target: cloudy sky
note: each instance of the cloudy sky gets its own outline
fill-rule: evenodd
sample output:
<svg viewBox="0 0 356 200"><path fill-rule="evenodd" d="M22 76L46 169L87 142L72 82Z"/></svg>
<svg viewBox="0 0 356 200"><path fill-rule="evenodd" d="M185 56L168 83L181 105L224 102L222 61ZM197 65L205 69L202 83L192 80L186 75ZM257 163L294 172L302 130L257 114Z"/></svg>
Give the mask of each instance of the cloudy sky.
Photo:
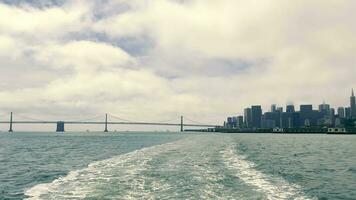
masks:
<svg viewBox="0 0 356 200"><path fill-rule="evenodd" d="M143 121L162 121L184 115L192 119L206 123L220 123L229 115L241 114L244 107L254 104L260 104L267 110L272 102L284 106L288 103L300 104L307 103L319 104L324 100L334 106L347 106L351 88L356 86L356 12L356 0L300 0L296 1L274 0L70 0L0 0L0 116L2 120L11 111L22 115L43 119L83 118L101 115L106 112L128 119Z"/></svg>

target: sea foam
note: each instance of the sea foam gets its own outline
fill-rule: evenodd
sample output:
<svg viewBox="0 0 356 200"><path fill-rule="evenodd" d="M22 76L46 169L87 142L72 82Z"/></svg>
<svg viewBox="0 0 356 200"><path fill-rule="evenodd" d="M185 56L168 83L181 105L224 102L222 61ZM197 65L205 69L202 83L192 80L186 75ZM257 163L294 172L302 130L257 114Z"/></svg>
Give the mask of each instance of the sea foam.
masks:
<svg viewBox="0 0 356 200"><path fill-rule="evenodd" d="M87 168L82 169L69 172L67 176L61 177L50 183L39 184L25 191L25 195L31 200L44 199L82 199L88 197L97 197L99 198L101 194L103 199L105 195L105 191L99 191L105 189L109 189L108 186L112 187L111 190L115 190L114 195L119 195L120 199L133 199L142 198L146 199L152 196L152 194L144 189L145 177L141 177L140 172L147 168L147 163L154 157L164 152L177 148L178 143L173 142L145 148L104 160L89 164ZM118 198L118 196L111 196L110 198Z"/></svg>
<svg viewBox="0 0 356 200"><path fill-rule="evenodd" d="M280 177L273 177L255 169L255 164L252 162L247 160L245 156L239 155L235 149L234 150L234 145L231 145L221 151L224 160L227 167L234 173L236 177L243 181L247 184L253 187L259 192L263 193L266 199L270 200L291 199L300 200L313 199L308 197L301 192L300 186L288 182Z"/></svg>

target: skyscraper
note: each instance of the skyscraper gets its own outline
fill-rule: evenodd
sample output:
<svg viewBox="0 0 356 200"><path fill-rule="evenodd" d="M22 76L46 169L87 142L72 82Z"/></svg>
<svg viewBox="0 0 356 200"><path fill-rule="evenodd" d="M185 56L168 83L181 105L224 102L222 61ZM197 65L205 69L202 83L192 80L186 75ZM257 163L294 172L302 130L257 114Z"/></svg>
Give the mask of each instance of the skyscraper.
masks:
<svg viewBox="0 0 356 200"><path fill-rule="evenodd" d="M352 88L352 93L350 99L351 116L351 118L356 118L356 98L354 94L354 90Z"/></svg>
<svg viewBox="0 0 356 200"><path fill-rule="evenodd" d="M237 119L238 117L237 122L237 126L238 128L242 128L243 126L243 116L238 116Z"/></svg>
<svg viewBox="0 0 356 200"><path fill-rule="evenodd" d="M287 105L286 110L287 113L291 113L295 112L295 108L294 105Z"/></svg>
<svg viewBox="0 0 356 200"><path fill-rule="evenodd" d="M259 106L252 106L251 109L252 123L252 127L255 128L261 128L262 113L262 109L261 106L257 105Z"/></svg>
<svg viewBox="0 0 356 200"><path fill-rule="evenodd" d="M322 115L323 117L329 115L330 115L330 105L325 103L324 101L324 103L319 105L319 111Z"/></svg>
<svg viewBox="0 0 356 200"><path fill-rule="evenodd" d="M345 108L343 107L339 107L337 110L337 112L339 116L339 118L345 118Z"/></svg>
<svg viewBox="0 0 356 200"><path fill-rule="evenodd" d="M252 119L251 108L248 108L244 109L244 123L246 128L251 128L252 126Z"/></svg>
<svg viewBox="0 0 356 200"><path fill-rule="evenodd" d="M277 107L277 112L283 113L283 107Z"/></svg>
<svg viewBox="0 0 356 200"><path fill-rule="evenodd" d="M351 117L351 108L350 107L346 107L345 110L345 118L350 119Z"/></svg>
<svg viewBox="0 0 356 200"><path fill-rule="evenodd" d="M311 105L300 105L300 120L301 120L299 124L302 126L309 126L311 125L311 121L313 118L313 106Z"/></svg>
<svg viewBox="0 0 356 200"><path fill-rule="evenodd" d="M271 112L276 112L276 104L272 104L271 107Z"/></svg>

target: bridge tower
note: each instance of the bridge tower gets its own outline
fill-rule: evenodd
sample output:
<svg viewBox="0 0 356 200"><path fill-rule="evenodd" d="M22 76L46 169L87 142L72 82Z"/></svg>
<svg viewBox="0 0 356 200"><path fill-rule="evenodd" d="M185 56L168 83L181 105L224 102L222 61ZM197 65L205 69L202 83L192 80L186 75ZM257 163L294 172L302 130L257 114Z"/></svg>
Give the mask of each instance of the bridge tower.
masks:
<svg viewBox="0 0 356 200"><path fill-rule="evenodd" d="M13 112L11 112L10 115L10 123L9 132L13 132Z"/></svg>
<svg viewBox="0 0 356 200"><path fill-rule="evenodd" d="M58 121L57 123L57 127L56 132L65 132L65 123L62 121Z"/></svg>
<svg viewBox="0 0 356 200"><path fill-rule="evenodd" d="M181 120L180 127L181 130L179 131L183 132L184 131L183 122L183 116L181 116Z"/></svg>
<svg viewBox="0 0 356 200"><path fill-rule="evenodd" d="M105 128L104 132L108 132L108 115L106 112L105 119Z"/></svg>

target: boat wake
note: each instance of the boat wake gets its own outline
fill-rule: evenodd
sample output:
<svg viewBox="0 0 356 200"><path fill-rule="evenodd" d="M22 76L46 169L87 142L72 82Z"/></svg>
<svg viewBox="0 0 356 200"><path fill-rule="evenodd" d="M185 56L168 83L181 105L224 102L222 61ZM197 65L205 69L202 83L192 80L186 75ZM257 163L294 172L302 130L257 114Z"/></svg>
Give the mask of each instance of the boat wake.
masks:
<svg viewBox="0 0 356 200"><path fill-rule="evenodd" d="M249 185L254 187L258 191L265 195L265 198L269 200L280 199L292 199L299 200L312 199L308 197L301 192L301 189L298 185L289 183L281 178L279 177L274 177L263 173L255 169L255 164L252 162L247 160L243 155L239 155L234 148L234 145L230 145L221 152L225 162L227 168L228 168L235 174L236 178L240 179Z"/></svg>
<svg viewBox="0 0 356 200"><path fill-rule="evenodd" d="M173 142L141 149L105 160L90 164L87 168L70 172L67 176L59 178L50 183L36 185L25 192L29 199L82 199L86 198L93 199L300 199L311 199L303 194L300 187L289 183L281 178L270 176L255 169L255 164L237 153L229 137L219 135L203 136L195 135Z"/></svg>
<svg viewBox="0 0 356 200"><path fill-rule="evenodd" d="M178 147L179 143L166 143L168 144L158 145L138 150L122 155L101 161L91 163L87 168L70 172L67 176L59 178L50 183L39 184L27 190L25 194L30 199L82 199L87 197L108 198L115 198L119 193L121 198L125 199L146 198L153 195L144 188L145 180L140 173L147 168L148 162L161 153L169 151Z"/></svg>

